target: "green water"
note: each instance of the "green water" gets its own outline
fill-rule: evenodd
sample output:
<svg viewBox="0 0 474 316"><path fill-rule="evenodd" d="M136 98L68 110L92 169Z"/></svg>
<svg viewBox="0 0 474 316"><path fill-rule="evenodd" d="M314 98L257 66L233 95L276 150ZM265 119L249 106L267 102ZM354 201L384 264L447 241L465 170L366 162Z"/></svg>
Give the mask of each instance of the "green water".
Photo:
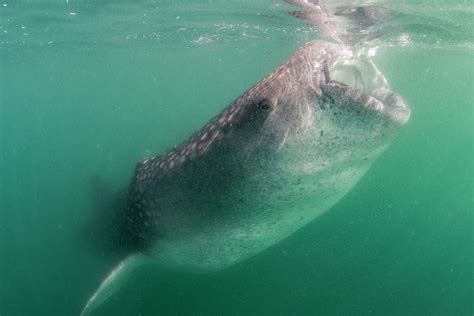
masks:
<svg viewBox="0 0 474 316"><path fill-rule="evenodd" d="M100 176L112 189L126 185L138 158L160 152L184 140L226 105L288 57L301 44L320 35L286 13L296 8L277 0L265 1L11 1L3 0L0 7L0 315L76 315L116 259L93 252L84 240L82 228L95 209L94 182ZM384 26L387 31L377 42L378 49L374 60L395 90L411 105L412 117L392 145L361 180L332 210L279 244L249 260L224 271L210 274L191 274L155 267L142 268L120 292L99 309L97 315L402 315L474 315L473 169L474 7L471 1L393 1L394 17Z"/></svg>

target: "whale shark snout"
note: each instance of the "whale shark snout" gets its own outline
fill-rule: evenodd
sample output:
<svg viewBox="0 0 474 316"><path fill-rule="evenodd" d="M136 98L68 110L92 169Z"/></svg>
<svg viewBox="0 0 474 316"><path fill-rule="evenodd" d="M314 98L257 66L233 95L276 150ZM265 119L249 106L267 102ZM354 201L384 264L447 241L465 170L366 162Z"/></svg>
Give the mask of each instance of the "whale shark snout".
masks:
<svg viewBox="0 0 474 316"><path fill-rule="evenodd" d="M408 105L401 96L392 91L386 79L373 62L366 56L353 56L346 54L342 54L329 66L329 81L321 87L325 93L334 97L343 96L357 103L365 104L366 107L375 110L381 115L385 115L395 122L402 124L406 123L410 116L410 110Z"/></svg>

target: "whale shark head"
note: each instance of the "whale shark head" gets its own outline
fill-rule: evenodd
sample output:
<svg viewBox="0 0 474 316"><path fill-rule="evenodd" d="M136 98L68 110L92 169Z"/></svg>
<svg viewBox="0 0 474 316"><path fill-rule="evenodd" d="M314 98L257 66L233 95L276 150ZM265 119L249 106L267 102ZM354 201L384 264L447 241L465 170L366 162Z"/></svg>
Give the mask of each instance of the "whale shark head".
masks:
<svg viewBox="0 0 474 316"><path fill-rule="evenodd" d="M318 41L313 41L305 44L285 63L248 91L230 107L229 113L235 113L242 109L252 108L252 104L257 104L258 109L271 110L265 118L264 129L270 139L279 143L280 147L292 138L295 140L310 131L318 130L324 134L323 121L332 116L340 116L338 120L350 127L352 123L356 124L362 120L368 121L370 117L372 122L382 122L395 128L407 122L410 116L410 109L404 100L397 94L392 91L386 79L369 57L356 55L342 45ZM370 131L370 124L366 123L366 128ZM332 131L340 134L344 131ZM242 100L247 102L238 102Z"/></svg>

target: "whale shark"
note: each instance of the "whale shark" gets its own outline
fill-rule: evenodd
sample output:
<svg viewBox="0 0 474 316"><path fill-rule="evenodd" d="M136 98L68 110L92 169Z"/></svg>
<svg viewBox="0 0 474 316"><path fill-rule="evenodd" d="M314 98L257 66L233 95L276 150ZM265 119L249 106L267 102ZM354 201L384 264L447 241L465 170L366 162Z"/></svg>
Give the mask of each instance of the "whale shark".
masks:
<svg viewBox="0 0 474 316"><path fill-rule="evenodd" d="M114 224L116 242L126 250L124 258L104 279L87 302L80 315L89 315L123 286L136 269L145 264L152 264L195 272L219 271L252 257L287 237L328 210L346 194L368 170L372 164L388 147L402 126L410 119L410 108L401 96L392 91L386 79L369 57L356 54L343 43L315 40L306 43L272 72L245 92L184 142L159 155L142 159L136 166L126 194L124 206L116 211L119 221Z"/></svg>

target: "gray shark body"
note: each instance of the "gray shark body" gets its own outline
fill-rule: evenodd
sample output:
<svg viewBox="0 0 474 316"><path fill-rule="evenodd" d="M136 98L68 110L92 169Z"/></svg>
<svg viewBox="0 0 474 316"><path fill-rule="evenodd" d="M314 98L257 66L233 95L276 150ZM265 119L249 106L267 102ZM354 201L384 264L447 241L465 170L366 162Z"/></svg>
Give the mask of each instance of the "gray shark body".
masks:
<svg viewBox="0 0 474 316"><path fill-rule="evenodd" d="M131 254L105 279L83 311L84 315L93 310L123 285L131 271L141 264L154 263L194 271L213 271L223 269L255 255L289 235L327 210L345 195L368 169L376 157L386 149L399 127L409 119L410 111L402 99L391 91L385 79L368 58L355 58L343 45L313 41L305 44L290 58L264 79L248 90L185 142L158 156L147 158L138 163L127 194L127 205L123 212L123 222L118 229L121 236L126 236Z"/></svg>

